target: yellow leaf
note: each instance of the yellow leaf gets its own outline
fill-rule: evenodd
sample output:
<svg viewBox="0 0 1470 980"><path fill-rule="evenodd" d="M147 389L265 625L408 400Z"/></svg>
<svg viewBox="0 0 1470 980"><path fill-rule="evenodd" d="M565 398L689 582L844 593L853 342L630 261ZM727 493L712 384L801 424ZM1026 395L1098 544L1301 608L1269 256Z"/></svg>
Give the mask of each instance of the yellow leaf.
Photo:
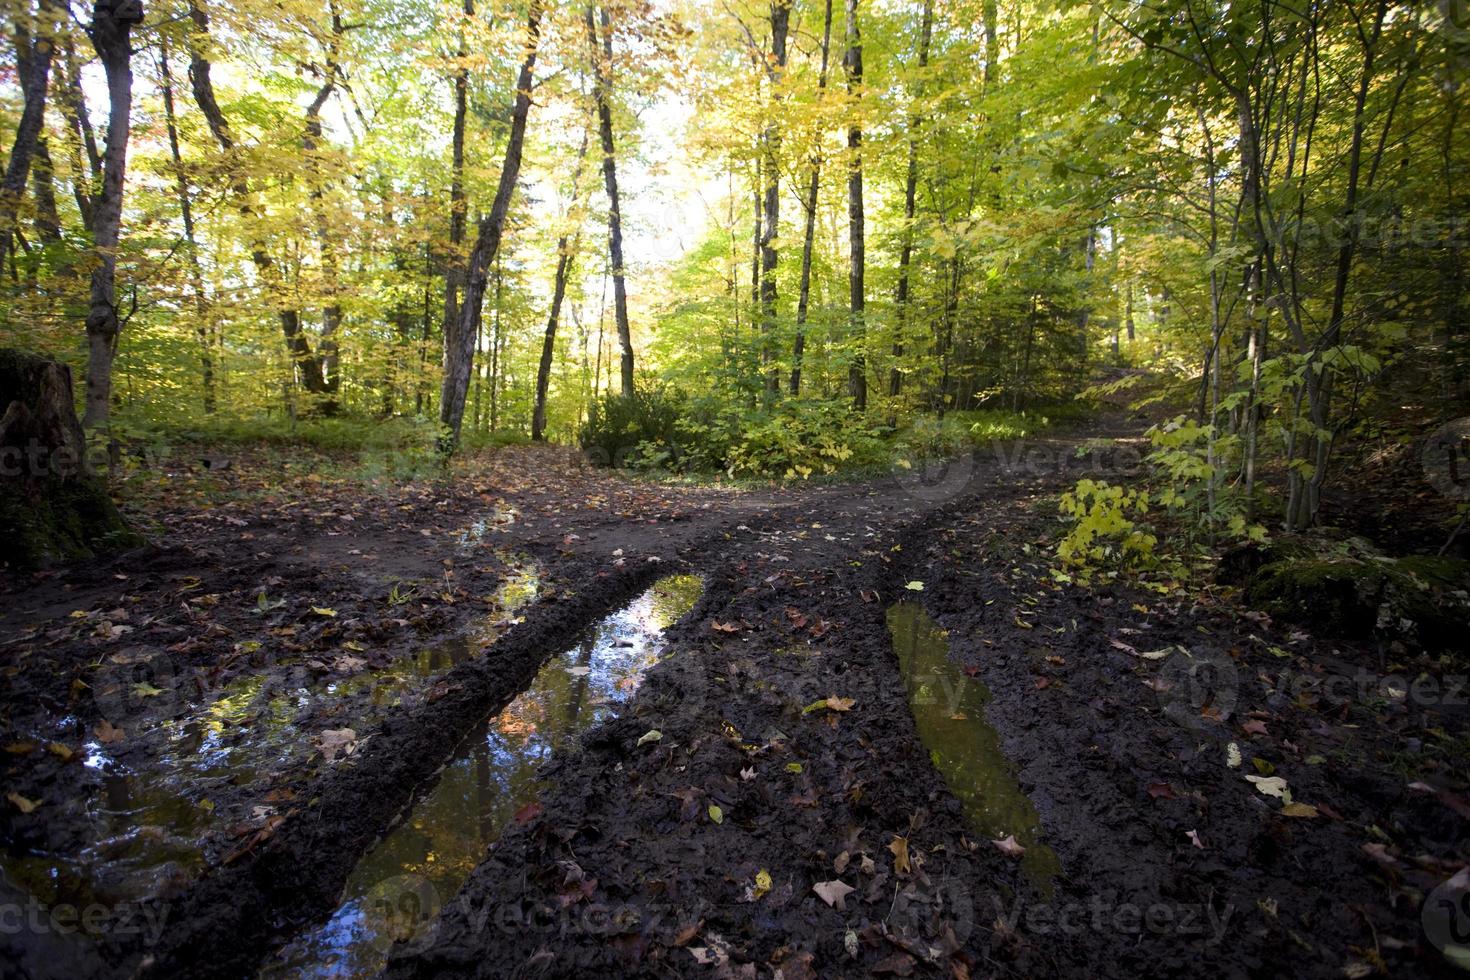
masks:
<svg viewBox="0 0 1470 980"><path fill-rule="evenodd" d="M9 792L6 797L21 813L28 814L32 812L39 806L41 801L33 801L15 792Z"/></svg>
<svg viewBox="0 0 1470 980"><path fill-rule="evenodd" d="M716 824L722 824L723 820L723 810L717 805L711 804L708 809L708 814L711 820Z"/></svg>
<svg viewBox="0 0 1470 980"><path fill-rule="evenodd" d="M755 877L755 885L752 894L754 899L758 899L771 890L773 883L772 877L766 869L760 869Z"/></svg>
<svg viewBox="0 0 1470 980"><path fill-rule="evenodd" d="M323 617L336 617L338 612L334 609L325 607L312 606L312 612Z"/></svg>
<svg viewBox="0 0 1470 980"><path fill-rule="evenodd" d="M1303 818L1315 818L1319 816L1319 812L1315 807L1308 804L1296 802L1285 805L1280 812L1283 816Z"/></svg>
<svg viewBox="0 0 1470 980"><path fill-rule="evenodd" d="M894 863L895 871L901 874L908 873L910 869L910 863L907 838L896 836L888 847L894 857Z"/></svg>

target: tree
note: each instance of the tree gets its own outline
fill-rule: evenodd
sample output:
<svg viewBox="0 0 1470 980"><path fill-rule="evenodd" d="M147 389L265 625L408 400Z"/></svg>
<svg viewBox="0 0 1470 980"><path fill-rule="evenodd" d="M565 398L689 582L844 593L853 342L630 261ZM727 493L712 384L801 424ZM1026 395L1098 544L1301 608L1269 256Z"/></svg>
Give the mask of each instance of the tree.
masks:
<svg viewBox="0 0 1470 980"><path fill-rule="evenodd" d="M40 145L52 58L56 45L51 35L57 0L41 0L36 20L39 35L28 26L29 12L16 18L14 38L18 72L24 105L0 188L0 269L8 263L16 226L17 213L29 175L32 158Z"/></svg>
<svg viewBox="0 0 1470 980"><path fill-rule="evenodd" d="M599 125L604 183L608 201L609 250L614 296L614 314L621 354L620 363L621 391L626 398L634 392L634 359L627 305L622 225L611 107L612 26L606 5L599 10L602 36L599 42L598 7L590 2L585 11L584 22L594 77L594 98Z"/></svg>
<svg viewBox="0 0 1470 980"><path fill-rule="evenodd" d="M849 299L851 332L854 346L848 374L848 392L855 409L860 412L865 410L867 402L865 292L866 241L863 190L862 133L858 103L862 93L863 55L858 16L859 0L847 0L846 49L845 65L851 116L848 126L849 173L848 180L849 214Z"/></svg>
<svg viewBox="0 0 1470 980"><path fill-rule="evenodd" d="M506 220L521 167L539 41L542 10L541 0L531 0L528 12L524 57L518 72L511 113L511 126L496 192L490 212L479 222L476 241L467 263L463 302L453 331L446 330L445 362L441 394L440 422L444 428L440 443L441 452L450 453L458 446L481 321L483 299L489 266L499 253Z"/></svg>
<svg viewBox="0 0 1470 980"><path fill-rule="evenodd" d="M116 297L117 251L121 226L132 103L132 85L130 32L133 24L143 21L142 4L133 0L97 0L89 35L105 70L109 100L108 126L101 191L96 201L91 228L97 259L91 276L90 305L86 320L88 357L83 425L92 428L105 427L109 419L112 385L112 366L121 326Z"/></svg>

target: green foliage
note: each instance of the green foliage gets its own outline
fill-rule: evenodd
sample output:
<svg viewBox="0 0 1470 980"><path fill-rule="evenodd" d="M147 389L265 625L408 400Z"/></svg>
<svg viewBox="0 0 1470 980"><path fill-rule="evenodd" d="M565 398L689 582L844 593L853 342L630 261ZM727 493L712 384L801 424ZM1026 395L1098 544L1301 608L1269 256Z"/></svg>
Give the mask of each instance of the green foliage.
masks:
<svg viewBox="0 0 1470 980"><path fill-rule="evenodd" d="M1134 570L1155 565L1157 537L1140 526L1141 520L1150 510L1148 493L1085 478L1073 490L1062 495L1060 503L1061 512L1071 523L1071 528L1058 544L1056 554L1063 567L1078 572L1085 581L1095 570Z"/></svg>
<svg viewBox="0 0 1470 980"><path fill-rule="evenodd" d="M877 447L876 432L842 402L804 400L783 402L777 411L751 417L732 440L725 467L729 476L806 478L815 473L833 474L844 464L871 461Z"/></svg>
<svg viewBox="0 0 1470 980"><path fill-rule="evenodd" d="M1147 435L1154 449L1146 458L1155 471L1155 482L1163 481L1154 498L1160 506L1184 518L1182 525L1186 537L1191 541L1205 539L1214 545L1222 537L1228 541L1265 541L1267 534L1265 526L1248 521L1249 509L1242 484L1224 480L1227 473L1239 467L1242 445L1239 435L1225 433L1182 416L1149 429Z"/></svg>
<svg viewBox="0 0 1470 980"><path fill-rule="evenodd" d="M680 447L681 437L676 427L686 400L676 390L664 385L638 385L630 397L611 392L589 404L587 420L578 432L578 440L583 451L598 465L641 467L654 467L668 462L677 467L681 456Z"/></svg>

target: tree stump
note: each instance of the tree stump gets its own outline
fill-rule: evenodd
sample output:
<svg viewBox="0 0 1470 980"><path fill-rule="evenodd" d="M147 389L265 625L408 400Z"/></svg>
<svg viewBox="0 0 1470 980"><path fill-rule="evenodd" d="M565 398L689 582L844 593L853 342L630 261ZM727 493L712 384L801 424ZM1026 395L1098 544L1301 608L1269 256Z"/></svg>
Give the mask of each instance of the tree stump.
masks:
<svg viewBox="0 0 1470 980"><path fill-rule="evenodd" d="M108 494L105 484L88 463L84 433L75 413L71 373L66 365L17 350L0 349L0 543L0 565L21 571L58 561L91 557L142 544L141 537L129 529Z"/></svg>

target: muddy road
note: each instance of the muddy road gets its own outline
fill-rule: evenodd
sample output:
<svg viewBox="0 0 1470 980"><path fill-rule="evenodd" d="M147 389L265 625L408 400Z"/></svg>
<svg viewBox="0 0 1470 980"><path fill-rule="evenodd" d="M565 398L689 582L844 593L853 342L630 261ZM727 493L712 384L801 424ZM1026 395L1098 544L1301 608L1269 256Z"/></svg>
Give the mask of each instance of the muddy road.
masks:
<svg viewBox="0 0 1470 980"><path fill-rule="evenodd" d="M0 654L5 678L0 955L15 976L816 976L1455 975L1445 952L1470 940L1450 879L1470 856L1465 710L1446 666L1431 697L1399 694L1381 648L1318 639L1240 608L1229 593L1157 594L1110 582L1083 588L1050 575L1056 494L1085 473L1126 470L1128 441L1091 438L992 448L950 465L859 483L752 490L674 487L613 477L551 450L506 450L442 483L311 479L251 457L221 474L180 464L134 516L152 524L154 546L110 563L6 583Z"/></svg>

